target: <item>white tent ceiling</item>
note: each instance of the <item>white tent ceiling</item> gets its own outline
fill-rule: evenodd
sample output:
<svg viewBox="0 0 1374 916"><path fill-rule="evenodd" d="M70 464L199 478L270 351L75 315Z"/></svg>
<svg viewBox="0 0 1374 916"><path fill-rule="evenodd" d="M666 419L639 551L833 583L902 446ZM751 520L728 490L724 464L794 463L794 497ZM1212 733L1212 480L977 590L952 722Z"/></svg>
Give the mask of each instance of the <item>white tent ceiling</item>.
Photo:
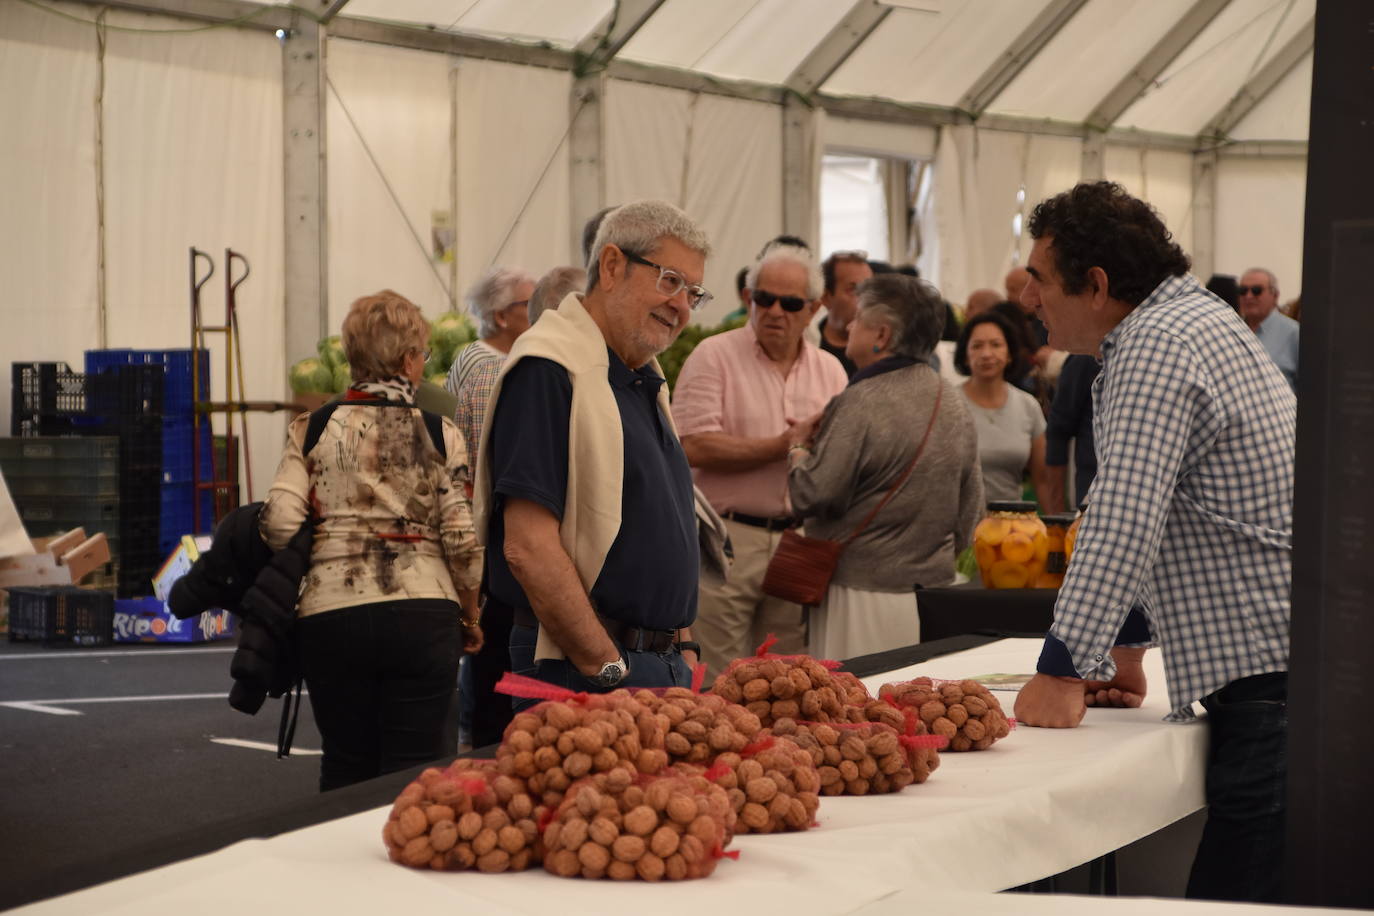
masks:
<svg viewBox="0 0 1374 916"><path fill-rule="evenodd" d="M662 195L699 219L715 243L706 281L719 295L705 322L731 309L733 275L767 237L786 230L816 237L822 151L927 163L926 194L916 206L924 269L954 301L997 280L1028 243L1012 234L1013 215L1083 177L1110 177L1155 205L1202 272L1272 266L1289 294L1298 293L1314 0L299 0L299 6L225 0L0 0L0 123L11 142L0 145L0 271L12 294L0 303L0 361L62 359L79 365L83 348L185 346L187 247L245 250L255 265L241 307L253 331L248 351L251 397L285 395L284 366L308 353L320 328L334 329L352 297L388 285L412 297L431 314L449 307L490 263L544 270L575 259L574 230L602 204ZM278 418L256 418L254 473L262 486L276 456ZM457 241L452 262L434 257L430 232L449 219ZM888 199L903 206L898 169Z"/></svg>

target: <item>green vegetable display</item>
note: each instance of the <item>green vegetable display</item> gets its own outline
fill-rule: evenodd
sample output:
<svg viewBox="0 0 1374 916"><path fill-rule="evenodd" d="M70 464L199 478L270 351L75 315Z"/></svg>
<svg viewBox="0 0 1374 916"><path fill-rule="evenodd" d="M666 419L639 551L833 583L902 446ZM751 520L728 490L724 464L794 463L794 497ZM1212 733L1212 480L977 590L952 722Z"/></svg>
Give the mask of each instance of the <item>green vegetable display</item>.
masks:
<svg viewBox="0 0 1374 916"><path fill-rule="evenodd" d="M312 357L300 361L290 368L290 383L293 391L299 393L330 393L334 391L333 371L319 359Z"/></svg>

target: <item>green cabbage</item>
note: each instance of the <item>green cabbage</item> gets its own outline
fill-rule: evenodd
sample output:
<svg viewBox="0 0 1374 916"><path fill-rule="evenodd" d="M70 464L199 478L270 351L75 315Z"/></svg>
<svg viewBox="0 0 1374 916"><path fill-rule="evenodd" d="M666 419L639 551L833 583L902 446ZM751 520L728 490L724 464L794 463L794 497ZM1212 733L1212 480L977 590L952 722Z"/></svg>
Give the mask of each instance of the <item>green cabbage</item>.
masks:
<svg viewBox="0 0 1374 916"><path fill-rule="evenodd" d="M329 370L334 370L338 365L346 363L346 359L339 334L324 338L317 343L317 351L321 361Z"/></svg>
<svg viewBox="0 0 1374 916"><path fill-rule="evenodd" d="M336 393L345 392L352 383L349 364L346 362L342 362L333 369L333 385L331 390Z"/></svg>
<svg viewBox="0 0 1374 916"><path fill-rule="evenodd" d="M476 338L475 328L467 316L457 311L450 311L440 315L431 322L431 329L429 337L430 363L426 370L426 374L431 374L431 366L435 375L440 370L446 373L459 349Z"/></svg>
<svg viewBox="0 0 1374 916"><path fill-rule="evenodd" d="M334 391L334 380L332 371L321 360L312 357L301 360L292 366L289 371L290 384L294 393L330 393Z"/></svg>

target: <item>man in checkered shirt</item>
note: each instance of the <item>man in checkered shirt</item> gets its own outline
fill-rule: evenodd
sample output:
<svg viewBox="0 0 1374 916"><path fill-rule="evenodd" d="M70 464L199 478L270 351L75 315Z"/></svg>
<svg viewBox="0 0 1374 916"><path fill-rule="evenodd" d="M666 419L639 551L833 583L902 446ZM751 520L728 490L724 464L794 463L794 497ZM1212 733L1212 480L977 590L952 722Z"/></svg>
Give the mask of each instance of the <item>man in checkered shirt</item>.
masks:
<svg viewBox="0 0 1374 916"><path fill-rule="evenodd" d="M1191 719L1194 700L1209 713L1210 733L1206 785L1209 817L1189 881L1189 897L1279 901L1282 875L1292 498L1296 401L1289 384L1241 318L1188 274L1189 262L1152 209L1112 182L1085 183L1037 205L1028 224L1034 243L1027 267L1032 276L1021 297L1048 326L1052 348L1101 356L1102 370L1093 387L1098 473L1035 675L1015 704L1018 720L1032 726L1075 727L1089 705L1140 706L1146 688L1141 659L1149 644L1163 650L1173 720Z"/></svg>

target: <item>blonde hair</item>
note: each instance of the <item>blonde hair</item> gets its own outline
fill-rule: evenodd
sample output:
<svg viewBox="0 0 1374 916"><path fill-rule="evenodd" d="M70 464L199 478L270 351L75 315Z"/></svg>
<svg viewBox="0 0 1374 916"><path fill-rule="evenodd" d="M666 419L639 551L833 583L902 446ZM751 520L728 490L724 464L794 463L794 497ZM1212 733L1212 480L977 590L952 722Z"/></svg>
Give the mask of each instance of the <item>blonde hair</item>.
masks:
<svg viewBox="0 0 1374 916"><path fill-rule="evenodd" d="M428 340L429 326L418 307L394 291L388 289L358 299L352 304L342 326L342 345L350 366L353 381L376 381L404 374L404 359L410 351L424 352Z"/></svg>

